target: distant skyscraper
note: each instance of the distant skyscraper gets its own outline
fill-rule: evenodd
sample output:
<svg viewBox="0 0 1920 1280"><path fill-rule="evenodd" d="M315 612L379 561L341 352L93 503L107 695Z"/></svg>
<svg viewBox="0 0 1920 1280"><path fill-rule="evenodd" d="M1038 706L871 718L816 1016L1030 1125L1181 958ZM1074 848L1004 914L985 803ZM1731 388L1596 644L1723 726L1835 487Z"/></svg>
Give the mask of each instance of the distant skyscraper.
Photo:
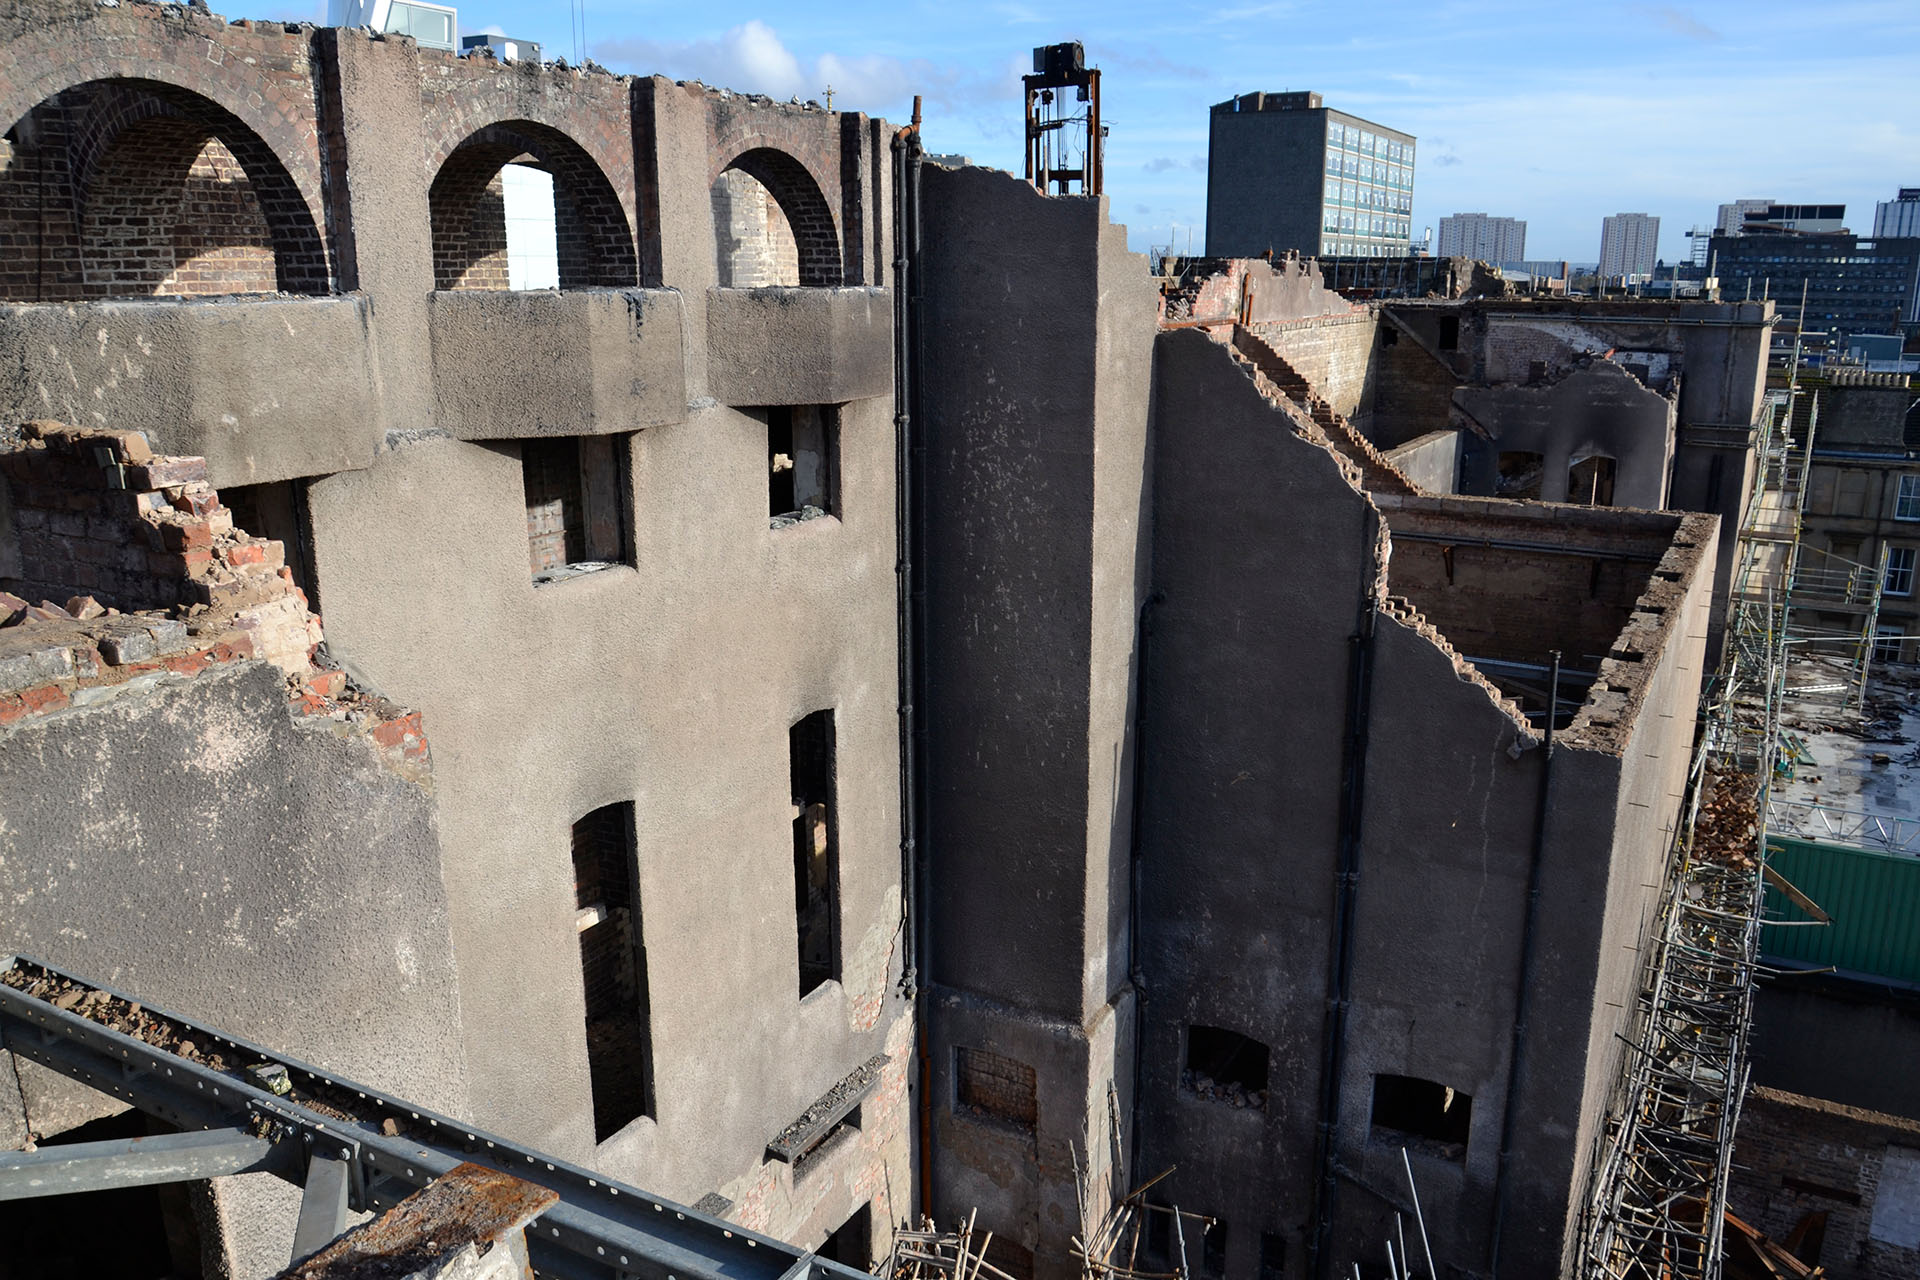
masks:
<svg viewBox="0 0 1920 1280"><path fill-rule="evenodd" d="M1878 202L1873 233L1876 237L1920 237L1920 188L1900 188L1896 200Z"/></svg>
<svg viewBox="0 0 1920 1280"><path fill-rule="evenodd" d="M1508 217L1494 217L1484 213L1458 213L1440 218L1437 257L1461 256L1495 264L1521 261L1525 259L1526 222Z"/></svg>
<svg viewBox="0 0 1920 1280"><path fill-rule="evenodd" d="M1407 256L1410 250L1415 138L1324 106L1317 92L1251 93L1214 106L1211 111L1206 250L1212 256L1256 256L1264 252L1294 250L1308 256Z"/></svg>
<svg viewBox="0 0 1920 1280"><path fill-rule="evenodd" d="M1761 214L1777 202L1772 198L1742 199L1720 205L1715 231L1723 235L1739 235L1744 223L1749 214Z"/></svg>
<svg viewBox="0 0 1920 1280"><path fill-rule="evenodd" d="M1598 271L1602 279L1652 275L1656 262L1660 218L1642 213L1622 213L1603 219L1603 236Z"/></svg>

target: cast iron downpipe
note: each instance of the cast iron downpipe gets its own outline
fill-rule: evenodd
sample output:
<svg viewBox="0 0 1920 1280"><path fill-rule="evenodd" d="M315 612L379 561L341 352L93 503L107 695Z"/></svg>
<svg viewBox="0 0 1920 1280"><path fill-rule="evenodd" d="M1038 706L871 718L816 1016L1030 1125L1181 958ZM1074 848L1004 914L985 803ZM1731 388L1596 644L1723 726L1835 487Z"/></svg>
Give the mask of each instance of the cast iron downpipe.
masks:
<svg viewBox="0 0 1920 1280"><path fill-rule="evenodd" d="M1338 1179L1335 1152L1340 1115L1341 1079L1344 1069L1354 946L1353 939L1359 882L1364 789L1378 585L1381 572L1379 515L1373 513L1366 523L1368 573L1362 591L1355 634L1349 637L1348 688L1339 827L1335 910L1331 935L1317 1133L1316 1221L1310 1248L1312 1273L1321 1280L1330 1280L1332 1264L1330 1245L1338 1197Z"/></svg>
<svg viewBox="0 0 1920 1280"><path fill-rule="evenodd" d="M1128 976L1135 995L1132 1131L1133 1135L1128 1162L1128 1185L1139 1186L1143 1180L1141 1161L1145 1057L1147 990L1144 972L1140 964L1143 872L1142 818L1144 809L1147 687L1147 675L1153 613L1165 598L1163 591L1151 591L1140 607L1136 627L1136 710L1133 717L1134 751L1130 807Z"/></svg>
<svg viewBox="0 0 1920 1280"><path fill-rule="evenodd" d="M918 1216L934 1212L931 1131L931 1062L928 1044L928 985L930 981L931 934L928 925L928 882L930 875L925 828L924 723L918 711L925 696L925 668L918 656L926 625L924 585L916 571L916 558L924 553L924 448L918 402L920 383L919 315L921 124L921 100L915 97L911 124L895 132L892 141L894 280L894 378L896 477L896 570L902 889L904 949L908 959L902 977L903 993L914 1002L917 1073L917 1140L920 1172Z"/></svg>
<svg viewBox="0 0 1920 1280"><path fill-rule="evenodd" d="M1500 1268L1503 1231L1511 1182L1511 1141L1516 1125L1519 1095L1528 1043L1527 1031L1531 1000L1541 869L1543 864L1554 750L1554 732L1559 702L1561 650L1552 651L1543 757L1531 849L1517 991L1496 1176L1496 1185L1489 1244L1488 1280L1497 1280Z"/></svg>

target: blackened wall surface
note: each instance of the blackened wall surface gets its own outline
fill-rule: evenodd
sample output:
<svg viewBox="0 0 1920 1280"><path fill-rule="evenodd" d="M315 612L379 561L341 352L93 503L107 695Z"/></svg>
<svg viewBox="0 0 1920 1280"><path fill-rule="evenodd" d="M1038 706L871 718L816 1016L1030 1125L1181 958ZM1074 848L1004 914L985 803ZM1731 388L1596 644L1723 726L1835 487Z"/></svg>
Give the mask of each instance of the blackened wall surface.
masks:
<svg viewBox="0 0 1920 1280"><path fill-rule="evenodd" d="M928 823L933 863L933 977L938 999L931 1026L937 1209L946 1216L978 1203L983 1222L1034 1251L1042 1274L1071 1274L1068 1238L1077 1223L1069 1147L1106 1169L1108 1082L1125 1091L1132 1033L1126 950L1134 630L1144 571L1141 539L1154 300L1149 280L1096 199L1046 199L1006 174L925 169L925 413L928 537ZM985 1049L1035 1068L1039 1092L1035 1129L988 1125L954 1106L953 1068L958 1048Z"/></svg>

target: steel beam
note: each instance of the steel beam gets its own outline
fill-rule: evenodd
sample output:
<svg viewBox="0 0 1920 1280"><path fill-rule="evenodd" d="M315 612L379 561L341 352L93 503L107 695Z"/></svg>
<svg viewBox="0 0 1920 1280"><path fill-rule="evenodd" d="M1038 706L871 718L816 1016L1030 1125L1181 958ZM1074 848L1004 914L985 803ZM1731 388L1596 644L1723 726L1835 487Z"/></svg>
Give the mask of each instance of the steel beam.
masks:
<svg viewBox="0 0 1920 1280"><path fill-rule="evenodd" d="M291 1261L296 1264L322 1250L344 1230L348 1217L352 1167L349 1161L330 1151L316 1150L309 1160L301 1205L294 1234Z"/></svg>
<svg viewBox="0 0 1920 1280"><path fill-rule="evenodd" d="M51 1146L33 1152L0 1152L0 1201L170 1183L268 1170L272 1162L273 1144L239 1129L219 1129L145 1137Z"/></svg>

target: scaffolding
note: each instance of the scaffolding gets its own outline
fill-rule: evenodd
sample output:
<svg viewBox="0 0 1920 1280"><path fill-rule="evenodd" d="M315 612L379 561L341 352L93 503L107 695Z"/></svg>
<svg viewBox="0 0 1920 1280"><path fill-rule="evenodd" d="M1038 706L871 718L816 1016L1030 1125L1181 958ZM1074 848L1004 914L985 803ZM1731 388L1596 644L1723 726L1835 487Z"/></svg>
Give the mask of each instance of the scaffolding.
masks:
<svg viewBox="0 0 1920 1280"><path fill-rule="evenodd" d="M1674 835L1665 886L1629 1035L1619 1090L1601 1134L1582 1237L1579 1274L1589 1280L1717 1280L1721 1272L1723 1227L1734 1134L1748 1076L1748 1040L1763 898L1765 830L1786 680L1813 423L1795 439L1792 386L1767 398L1758 429L1755 472L1740 530L1721 667L1705 692L1685 811Z"/></svg>

